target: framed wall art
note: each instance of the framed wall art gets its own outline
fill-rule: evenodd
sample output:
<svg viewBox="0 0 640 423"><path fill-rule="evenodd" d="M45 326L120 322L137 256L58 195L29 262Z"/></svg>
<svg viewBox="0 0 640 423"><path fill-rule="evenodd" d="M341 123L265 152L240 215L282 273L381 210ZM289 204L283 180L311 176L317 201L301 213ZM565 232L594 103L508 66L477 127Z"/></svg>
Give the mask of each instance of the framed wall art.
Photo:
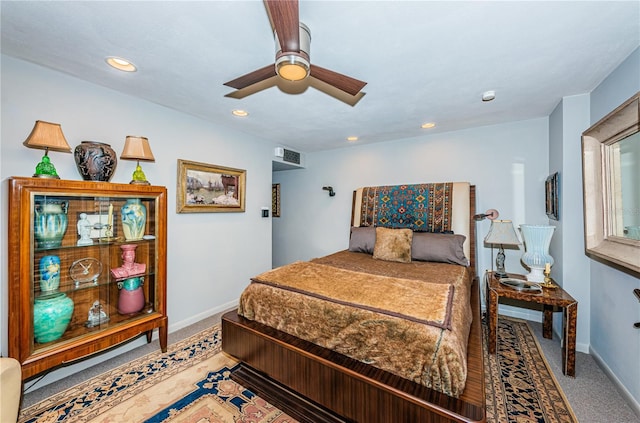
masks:
<svg viewBox="0 0 640 423"><path fill-rule="evenodd" d="M197 162L178 159L177 184L177 195L176 208L178 213L238 212L245 212L245 196L246 170L232 168Z"/></svg>
<svg viewBox="0 0 640 423"><path fill-rule="evenodd" d="M275 217L280 217L280 185L281 184L277 183L276 184L272 184L272 216Z"/></svg>
<svg viewBox="0 0 640 423"><path fill-rule="evenodd" d="M546 213L549 219L559 221L559 175L557 171L546 179L545 186Z"/></svg>

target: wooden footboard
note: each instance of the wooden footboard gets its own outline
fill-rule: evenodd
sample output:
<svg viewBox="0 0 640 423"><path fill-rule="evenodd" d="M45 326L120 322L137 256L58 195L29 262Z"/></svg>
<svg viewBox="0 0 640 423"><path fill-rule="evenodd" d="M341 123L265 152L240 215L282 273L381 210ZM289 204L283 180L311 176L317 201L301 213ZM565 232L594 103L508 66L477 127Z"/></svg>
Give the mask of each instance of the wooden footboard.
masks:
<svg viewBox="0 0 640 423"><path fill-rule="evenodd" d="M476 277L472 289L472 310L474 317L469 338L468 353L468 375L464 393L458 398L453 398L423 386L253 321L238 316L235 311L225 314L222 319L223 333L223 350L240 361L242 366L231 377L238 382L302 422L360 422L364 423L437 422L485 422L485 399L479 283Z"/></svg>

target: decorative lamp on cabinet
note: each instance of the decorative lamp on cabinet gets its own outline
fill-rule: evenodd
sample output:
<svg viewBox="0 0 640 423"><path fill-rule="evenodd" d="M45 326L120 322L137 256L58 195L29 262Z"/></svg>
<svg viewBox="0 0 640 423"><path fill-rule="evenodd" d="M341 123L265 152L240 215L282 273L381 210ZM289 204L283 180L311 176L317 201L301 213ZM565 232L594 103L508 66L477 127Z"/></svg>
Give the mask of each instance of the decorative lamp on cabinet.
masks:
<svg viewBox="0 0 640 423"><path fill-rule="evenodd" d="M60 124L37 120L30 134L23 143L26 147L40 149L44 149L45 153L40 163L37 163L34 177L59 179L57 172L48 155L49 150L71 153L71 149L62 131Z"/></svg>
<svg viewBox="0 0 640 423"><path fill-rule="evenodd" d="M147 138L139 136L127 136L126 139L124 149L120 157L121 159L128 160L137 160L137 165L132 177L131 184L140 184L147 185L151 184L147 180L145 175L140 165L140 160L145 161L154 162L155 160Z"/></svg>

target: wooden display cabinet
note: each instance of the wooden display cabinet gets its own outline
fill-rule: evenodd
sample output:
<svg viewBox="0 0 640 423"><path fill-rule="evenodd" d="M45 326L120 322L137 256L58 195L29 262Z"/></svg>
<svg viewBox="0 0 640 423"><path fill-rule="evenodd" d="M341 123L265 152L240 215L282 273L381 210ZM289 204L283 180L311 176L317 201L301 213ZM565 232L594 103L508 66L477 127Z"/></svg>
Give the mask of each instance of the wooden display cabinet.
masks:
<svg viewBox="0 0 640 423"><path fill-rule="evenodd" d="M166 313L166 188L158 186L34 178L13 177L8 179L9 203L8 224L9 302L8 353L21 362L23 379L27 379L53 368L74 362L143 334L151 342L153 330L158 328L161 350L166 353L168 321ZM125 250L135 252L134 266L125 265ZM139 206L135 203L142 204L147 216L142 218ZM122 206L134 202L123 213ZM133 229L137 223L139 228L137 235Z"/></svg>

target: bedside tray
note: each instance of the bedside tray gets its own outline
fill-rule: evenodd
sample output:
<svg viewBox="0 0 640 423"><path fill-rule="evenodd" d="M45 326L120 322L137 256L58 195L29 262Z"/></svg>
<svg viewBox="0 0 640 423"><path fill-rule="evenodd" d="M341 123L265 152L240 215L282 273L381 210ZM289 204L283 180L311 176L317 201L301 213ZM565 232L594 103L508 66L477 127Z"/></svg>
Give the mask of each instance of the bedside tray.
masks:
<svg viewBox="0 0 640 423"><path fill-rule="evenodd" d="M509 287L513 289L518 291L529 292L542 292L542 288L539 284L520 279L510 278L502 278L498 280L501 284Z"/></svg>

